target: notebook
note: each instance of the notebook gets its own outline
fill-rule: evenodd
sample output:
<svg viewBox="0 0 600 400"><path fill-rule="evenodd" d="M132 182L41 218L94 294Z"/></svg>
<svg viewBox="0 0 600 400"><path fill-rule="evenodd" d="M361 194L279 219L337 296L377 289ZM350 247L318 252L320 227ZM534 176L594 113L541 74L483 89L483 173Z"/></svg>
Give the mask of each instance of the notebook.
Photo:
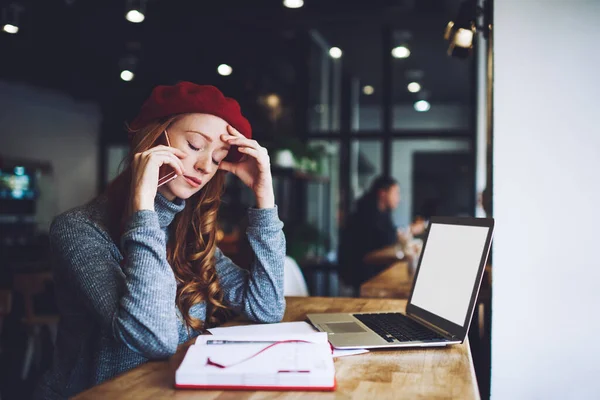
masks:
<svg viewBox="0 0 600 400"><path fill-rule="evenodd" d="M304 390L335 391L335 372L331 348L326 333L315 332L302 334L241 335L200 335L188 350L175 375L175 387L185 389L205 389L220 390L227 389L250 390Z"/></svg>

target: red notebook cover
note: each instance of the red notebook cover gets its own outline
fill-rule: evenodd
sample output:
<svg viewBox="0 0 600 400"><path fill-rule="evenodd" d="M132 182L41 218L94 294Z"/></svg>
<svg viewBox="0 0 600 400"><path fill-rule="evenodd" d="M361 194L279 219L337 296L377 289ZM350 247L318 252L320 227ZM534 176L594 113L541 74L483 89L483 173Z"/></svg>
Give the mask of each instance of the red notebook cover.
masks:
<svg viewBox="0 0 600 400"><path fill-rule="evenodd" d="M337 382L334 378L334 384L330 387L307 387L299 386L301 387L287 386L229 386L213 385L215 386L207 385L181 385L175 384L175 387L179 389L192 389L215 390L235 390L242 391L246 390L261 391L327 391L335 391L337 386Z"/></svg>

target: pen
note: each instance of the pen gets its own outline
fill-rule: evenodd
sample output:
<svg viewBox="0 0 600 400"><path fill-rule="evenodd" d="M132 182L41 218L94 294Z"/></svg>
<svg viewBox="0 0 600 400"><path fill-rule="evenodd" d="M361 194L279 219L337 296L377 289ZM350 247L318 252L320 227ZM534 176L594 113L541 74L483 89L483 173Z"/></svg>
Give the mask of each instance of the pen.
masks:
<svg viewBox="0 0 600 400"><path fill-rule="evenodd" d="M310 373L310 370L279 370L278 373Z"/></svg>
<svg viewBox="0 0 600 400"><path fill-rule="evenodd" d="M214 344L270 344L275 342L273 341L258 341L228 340L207 340L206 343L207 345Z"/></svg>

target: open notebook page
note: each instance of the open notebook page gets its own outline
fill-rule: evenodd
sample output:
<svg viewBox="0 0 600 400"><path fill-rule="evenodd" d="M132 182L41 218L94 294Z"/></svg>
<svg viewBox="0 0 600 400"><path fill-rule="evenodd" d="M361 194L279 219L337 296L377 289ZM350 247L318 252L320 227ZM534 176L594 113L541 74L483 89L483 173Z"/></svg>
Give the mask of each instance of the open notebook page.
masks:
<svg viewBox="0 0 600 400"><path fill-rule="evenodd" d="M247 335L245 336L280 334L304 334L317 332L312 325L304 321L299 321L295 322L289 322L266 324L254 324L228 327L212 328L207 330L214 335ZM369 351L365 349L354 349L344 350L334 349L333 358L361 354Z"/></svg>

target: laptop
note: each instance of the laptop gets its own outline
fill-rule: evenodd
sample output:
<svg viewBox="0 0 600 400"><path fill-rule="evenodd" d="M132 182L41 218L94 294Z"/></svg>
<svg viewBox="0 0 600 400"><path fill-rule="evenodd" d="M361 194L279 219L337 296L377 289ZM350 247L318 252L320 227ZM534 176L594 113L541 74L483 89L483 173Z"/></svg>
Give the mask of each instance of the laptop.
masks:
<svg viewBox="0 0 600 400"><path fill-rule="evenodd" d="M339 349L407 347L433 347L462 343L467 335L476 302L493 236L494 222L493 218L451 217L432 217L426 231L423 247L419 260L405 314L395 310L374 312L338 313L316 313L307 315L307 319L320 331L327 332L331 345Z"/></svg>

